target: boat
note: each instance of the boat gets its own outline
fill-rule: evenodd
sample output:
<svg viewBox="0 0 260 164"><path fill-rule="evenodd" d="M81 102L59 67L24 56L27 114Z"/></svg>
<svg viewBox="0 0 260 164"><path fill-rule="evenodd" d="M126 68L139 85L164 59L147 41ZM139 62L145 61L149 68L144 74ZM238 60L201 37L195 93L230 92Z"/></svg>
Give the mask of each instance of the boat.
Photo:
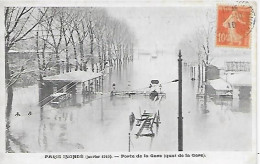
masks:
<svg viewBox="0 0 260 164"><path fill-rule="evenodd" d="M140 55L149 56L150 54L150 52L148 50L144 49L138 49L138 55Z"/></svg>
<svg viewBox="0 0 260 164"><path fill-rule="evenodd" d="M161 100L161 99L166 97L166 93L162 92L162 86L159 82L159 80L155 79L153 80L151 80L151 82L149 86L145 90L141 91L134 90L130 91L116 91L115 89L110 92L110 96L112 97L116 96L117 97L124 97L126 98L134 96L141 95L147 97L148 97L153 101Z"/></svg>
<svg viewBox="0 0 260 164"><path fill-rule="evenodd" d="M156 124L157 126L158 127L161 122L160 121L160 117L159 110L156 112L147 112L145 109L143 113L144 114L141 114L140 118L136 118L137 121L136 126L136 127L140 127L139 128L136 134L134 134L138 137L146 136L151 137L155 136L154 135L153 129L153 125Z"/></svg>
<svg viewBox="0 0 260 164"><path fill-rule="evenodd" d="M151 82L149 86L150 90L149 94L149 98L154 101L161 99L162 97L166 97L166 93L162 92L162 86L159 81L160 80L154 79L152 80L151 81Z"/></svg>
<svg viewBox="0 0 260 164"><path fill-rule="evenodd" d="M151 56L151 58L155 59L159 56L155 53L153 53Z"/></svg>
<svg viewBox="0 0 260 164"><path fill-rule="evenodd" d="M154 53L151 54L151 58L154 59L155 59L161 54L162 56L163 51L162 50L158 50L157 45L156 43L155 48L155 49Z"/></svg>

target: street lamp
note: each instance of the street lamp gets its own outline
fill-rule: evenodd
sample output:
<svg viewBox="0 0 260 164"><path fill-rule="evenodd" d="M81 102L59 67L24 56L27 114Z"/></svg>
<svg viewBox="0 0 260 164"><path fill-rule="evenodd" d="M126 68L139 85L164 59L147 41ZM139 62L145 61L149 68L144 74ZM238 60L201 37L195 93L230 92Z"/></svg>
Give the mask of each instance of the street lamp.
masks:
<svg viewBox="0 0 260 164"><path fill-rule="evenodd" d="M183 124L182 107L182 59L181 50L179 50L178 68L178 75L179 79L178 80L179 84L178 85L178 94L179 98L178 96L179 101L178 106L179 110L178 111L178 151L183 151Z"/></svg>

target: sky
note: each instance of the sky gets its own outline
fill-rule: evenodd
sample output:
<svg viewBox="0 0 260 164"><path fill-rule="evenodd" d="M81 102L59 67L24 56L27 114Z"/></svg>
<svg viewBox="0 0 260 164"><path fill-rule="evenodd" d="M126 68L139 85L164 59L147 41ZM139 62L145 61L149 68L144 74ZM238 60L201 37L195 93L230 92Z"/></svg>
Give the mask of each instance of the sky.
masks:
<svg viewBox="0 0 260 164"><path fill-rule="evenodd" d="M181 39L190 35L196 30L196 28L204 24L206 19L205 15L208 11L212 11L213 8L205 7L138 7L132 8L122 7L120 8L107 8L108 13L112 16L120 20L126 21L127 23L135 33L138 43L138 48L141 49L175 49Z"/></svg>

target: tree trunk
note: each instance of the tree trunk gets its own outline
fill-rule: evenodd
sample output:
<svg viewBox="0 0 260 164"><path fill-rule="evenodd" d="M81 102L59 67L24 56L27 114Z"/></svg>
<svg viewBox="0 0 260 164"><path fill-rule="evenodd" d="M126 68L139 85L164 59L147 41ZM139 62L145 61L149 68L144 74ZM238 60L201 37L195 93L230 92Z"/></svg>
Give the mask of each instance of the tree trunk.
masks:
<svg viewBox="0 0 260 164"><path fill-rule="evenodd" d="M13 90L12 85L8 86L8 83L10 83L11 75L10 76L10 71L8 59L8 49L9 48L5 47L5 81L6 87L9 87L6 89L7 95L7 103L5 115L6 115L6 146L6 151L8 152L10 151L7 151L11 149L10 144L9 135L10 137L10 117L12 110L13 94Z"/></svg>
<svg viewBox="0 0 260 164"><path fill-rule="evenodd" d="M39 87L39 104L40 106L44 105L43 99L47 96L43 93L43 79L41 74L39 74L38 89Z"/></svg>
<svg viewBox="0 0 260 164"><path fill-rule="evenodd" d="M203 67L204 64L202 62L201 67L201 81L203 85L204 79L204 65Z"/></svg>
<svg viewBox="0 0 260 164"><path fill-rule="evenodd" d="M92 72L94 72L94 56L93 52L94 38L92 37L94 37L92 33L90 35L90 47L91 61Z"/></svg>
<svg viewBox="0 0 260 164"><path fill-rule="evenodd" d="M110 41L108 41L108 56L109 62L109 66L112 66L112 61L111 54L111 50Z"/></svg>
<svg viewBox="0 0 260 164"><path fill-rule="evenodd" d="M104 66L103 68L105 69L107 59L106 54L106 46L104 42L102 42L103 47L102 45L103 48L102 51L103 49L103 56L102 54L103 58L102 60L104 64Z"/></svg>
<svg viewBox="0 0 260 164"><path fill-rule="evenodd" d="M119 49L119 63L121 66L121 62L122 52L122 46L120 44Z"/></svg>
<svg viewBox="0 0 260 164"><path fill-rule="evenodd" d="M102 70L102 58L100 48L100 43L99 38L97 42L98 54L99 62L100 66L100 70Z"/></svg>
<svg viewBox="0 0 260 164"><path fill-rule="evenodd" d="M45 53L46 48L47 44L47 42L48 41L44 40L42 54L42 69L43 67L46 71L47 67L46 69L47 65L46 67ZM49 33L48 31L46 38L47 39L48 39L48 35Z"/></svg>
<svg viewBox="0 0 260 164"><path fill-rule="evenodd" d="M72 36L72 42L74 54L75 62L75 71L79 70L78 69L78 61L76 47L75 43Z"/></svg>
<svg viewBox="0 0 260 164"><path fill-rule="evenodd" d="M38 37L38 33L37 31L36 40L36 53L38 65L38 69L41 74L41 65L39 51L39 46Z"/></svg>
<svg viewBox="0 0 260 164"><path fill-rule="evenodd" d="M43 62L42 61L43 68L47 69L46 68L45 54L46 44L47 43L44 43L43 48L42 54L42 58Z"/></svg>
<svg viewBox="0 0 260 164"><path fill-rule="evenodd" d="M105 68L105 58L104 55L105 57L104 52L104 42L102 39L101 46L101 64L102 68Z"/></svg>
<svg viewBox="0 0 260 164"><path fill-rule="evenodd" d="M80 61L81 59L80 67L81 72L83 70L84 56L83 47L83 43L84 43L82 39L79 44L80 44Z"/></svg>
<svg viewBox="0 0 260 164"><path fill-rule="evenodd" d="M58 50L56 50L55 54L56 52L56 73L59 74L60 74L60 60L58 52Z"/></svg>
<svg viewBox="0 0 260 164"><path fill-rule="evenodd" d="M66 72L69 72L69 65L70 67L69 59L68 48L68 44L66 44L66 51L65 49L66 53Z"/></svg>
<svg viewBox="0 0 260 164"><path fill-rule="evenodd" d="M134 51L133 47L133 43L131 43L131 51L130 49L131 53L130 58L132 62L133 60Z"/></svg>

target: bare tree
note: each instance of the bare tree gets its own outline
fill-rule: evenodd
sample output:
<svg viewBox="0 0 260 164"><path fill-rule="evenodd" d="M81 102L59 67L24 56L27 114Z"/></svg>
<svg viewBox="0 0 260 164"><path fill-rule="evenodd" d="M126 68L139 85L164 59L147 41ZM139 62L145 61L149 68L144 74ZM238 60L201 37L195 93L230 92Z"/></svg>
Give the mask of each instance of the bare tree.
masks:
<svg viewBox="0 0 260 164"><path fill-rule="evenodd" d="M47 46L47 41L49 37L49 30L45 31L45 27L44 29L43 26L40 26L41 30L41 34L42 40L41 38L42 44L42 69L44 72L47 68L47 64L49 63L46 63L46 58L45 60L46 56L45 58L45 53Z"/></svg>
<svg viewBox="0 0 260 164"><path fill-rule="evenodd" d="M76 41L75 41L73 33L74 33L74 28L70 29L70 37L73 48L75 63L75 71L79 70L78 69L78 65L79 65L77 54Z"/></svg>
<svg viewBox="0 0 260 164"><path fill-rule="evenodd" d="M113 40L115 39L113 39L115 35L116 31L115 32L116 28L116 25L115 27L114 22L112 18L108 17L107 20L107 25L105 26L107 26L106 30L107 28L106 37L107 43L108 55L109 65L113 66L111 65L113 65L112 59L113 60L112 54L116 54L113 51L113 45L114 41Z"/></svg>
<svg viewBox="0 0 260 164"><path fill-rule="evenodd" d="M64 23L62 27L62 32L64 40L66 56L66 72L69 72L70 70L69 52L69 45L72 41L73 37L70 35L72 35L74 30L74 27L75 26L71 25L72 20L73 22L74 17L72 15L74 14L70 11L72 10L66 9L64 7L63 11L65 16L64 17Z"/></svg>
<svg viewBox="0 0 260 164"><path fill-rule="evenodd" d="M10 125L10 115L12 111L13 93L13 85L17 80L20 76L18 75L15 79L11 73L9 65L8 53L11 48L15 46L15 44L23 40L25 40L27 35L41 22L47 11L47 8L41 8L37 10L34 10L36 9L31 7L29 8L25 7L21 8L17 7L6 7L5 10L5 80L7 95L6 117L6 124L7 128L6 133L7 138L6 145L6 151L12 151L10 147L10 139L11 141L9 129ZM40 15L39 18L34 18L35 12L36 12ZM20 71L21 74L24 70L22 67Z"/></svg>
<svg viewBox="0 0 260 164"><path fill-rule="evenodd" d="M93 16L95 19L94 34L98 51L98 53L100 69L103 70L105 66L107 58L106 56L106 52L108 44L107 34L109 33L107 23L108 23L108 19L107 14L104 9L99 9L101 10L97 10Z"/></svg>
<svg viewBox="0 0 260 164"><path fill-rule="evenodd" d="M117 60L117 64L122 64L122 57L126 55L126 50L129 45L130 47L131 41L133 38L132 33L131 33L129 28L125 22L114 20L113 22L114 26L113 39L113 44Z"/></svg>
<svg viewBox="0 0 260 164"><path fill-rule="evenodd" d="M36 70L25 70L24 65L16 71L10 70L9 63L9 58L8 54L9 50L30 39L32 40L36 48L36 53L38 68L40 74L47 71L47 67L50 69L52 61L52 56L49 56L49 60L47 61L46 53L47 49L51 49L55 55L55 62L56 74L60 74L60 55L65 49L66 57L66 72L69 72L70 58L70 51L73 51L73 56L75 59L76 71L79 65L81 70L86 70L86 65L89 60L91 60L92 70L94 70L94 58L95 48L97 47L98 51L100 68L104 70L107 58L112 66L113 54L119 63L121 63L122 56L127 57L129 53L129 49L132 45L133 37L128 27L125 23L109 17L104 8L59 8L55 7L51 8L15 7L5 7L5 80L7 96L6 115L7 135L6 150L10 151L10 138L14 143L18 143L10 134L9 130L10 124L10 115L12 111L13 93L13 85L20 79L21 75ZM85 54L88 47L92 56L87 59L85 58ZM78 61L78 51L80 61ZM25 61L25 66L27 61Z"/></svg>
<svg viewBox="0 0 260 164"><path fill-rule="evenodd" d="M85 58L84 51L84 42L89 33L88 28L88 15L87 11L79 9L78 8L77 14L76 12L78 18L76 19L74 19L74 28L77 35L79 45L80 59L80 70L86 70L86 61L84 61L84 56Z"/></svg>
<svg viewBox="0 0 260 164"><path fill-rule="evenodd" d="M56 74L59 74L60 72L60 57L61 45L63 36L63 32L64 18L64 14L60 8L52 8L48 14L50 14L47 21L47 30L49 30L50 35L50 39L46 40L47 42L53 50L54 54L55 52L56 64L55 63L56 70Z"/></svg>

